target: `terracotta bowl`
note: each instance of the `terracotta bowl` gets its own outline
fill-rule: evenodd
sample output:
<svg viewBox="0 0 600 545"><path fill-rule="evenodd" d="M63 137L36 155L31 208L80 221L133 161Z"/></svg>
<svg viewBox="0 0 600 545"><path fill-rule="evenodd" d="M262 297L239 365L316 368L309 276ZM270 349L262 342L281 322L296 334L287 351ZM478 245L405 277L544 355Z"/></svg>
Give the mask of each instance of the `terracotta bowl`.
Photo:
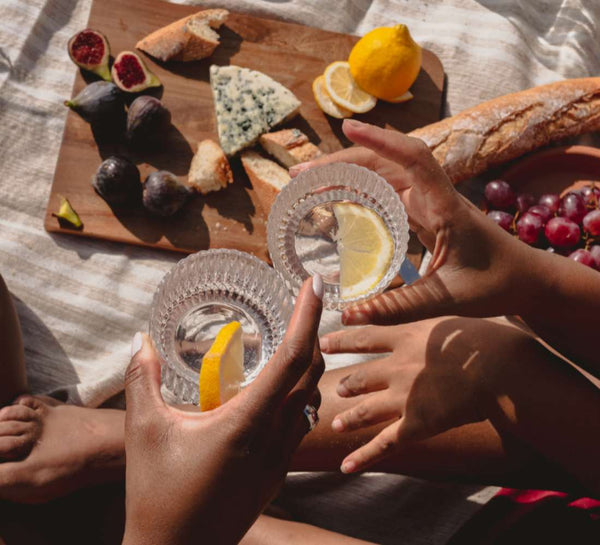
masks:
<svg viewBox="0 0 600 545"><path fill-rule="evenodd" d="M600 148L584 146L570 146L544 150L526 157L506 170L500 177L506 181L517 191L530 193L537 197L547 193L556 193L562 195L571 190L595 182L600 184Z"/></svg>

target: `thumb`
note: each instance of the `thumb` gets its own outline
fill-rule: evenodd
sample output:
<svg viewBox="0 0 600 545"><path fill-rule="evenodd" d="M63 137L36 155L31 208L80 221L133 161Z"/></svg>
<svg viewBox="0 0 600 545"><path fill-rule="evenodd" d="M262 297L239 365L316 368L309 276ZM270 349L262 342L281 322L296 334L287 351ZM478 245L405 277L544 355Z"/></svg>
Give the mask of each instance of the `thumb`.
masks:
<svg viewBox="0 0 600 545"><path fill-rule="evenodd" d="M364 303L344 309L341 322L345 325L364 325L368 324L391 325L417 321L438 316L453 314L453 308L452 297L446 286L436 271L410 285L386 292Z"/></svg>
<svg viewBox="0 0 600 545"><path fill-rule="evenodd" d="M161 369L159 357L150 338L146 335L138 332L134 337L132 343L132 358L125 375L125 385L127 412L134 423L140 416L151 414L157 410L166 407L160 391Z"/></svg>

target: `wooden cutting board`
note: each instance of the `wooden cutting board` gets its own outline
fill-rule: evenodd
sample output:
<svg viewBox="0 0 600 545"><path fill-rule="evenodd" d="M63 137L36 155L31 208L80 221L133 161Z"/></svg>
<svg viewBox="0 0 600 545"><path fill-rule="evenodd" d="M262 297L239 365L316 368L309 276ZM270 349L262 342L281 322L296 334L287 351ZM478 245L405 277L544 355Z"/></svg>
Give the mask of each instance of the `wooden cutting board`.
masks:
<svg viewBox="0 0 600 545"><path fill-rule="evenodd" d="M222 247L243 250L268 260L266 244L266 219L238 159L231 160L235 181L227 189L205 196L196 196L176 215L170 218L156 218L141 208L114 211L93 190L90 181L101 161L111 155L120 154L130 157L138 164L143 179L155 169L167 170L185 179L198 142L206 138L218 141L212 94L209 83L209 66L233 64L262 71L292 90L302 102L301 114L287 125L302 130L324 152L333 152L349 145L341 131L341 121L326 116L314 102L311 83L333 60L346 60L357 37L246 15L232 13L220 32L221 43L211 58L189 63L160 63L142 54L148 66L163 82L160 98L172 114L172 128L161 151L133 154L120 143L96 142L90 126L73 112L69 111L45 219L45 227L48 231L74 234L186 252ZM154 0L96 0L92 6L88 27L102 31L108 38L113 56L124 50L134 50L136 42L154 30L175 20L200 10L202 6L182 6ZM432 52L424 50L422 72L412 88L415 98L408 103L395 105L381 102L368 114L355 116L362 121L406 131L437 121L441 115L444 75L441 63ZM83 230L63 229L51 214L59 209L59 194L67 197L84 222ZM72 95L76 95L86 84L83 73L77 73ZM65 44L64 63L70 64Z"/></svg>

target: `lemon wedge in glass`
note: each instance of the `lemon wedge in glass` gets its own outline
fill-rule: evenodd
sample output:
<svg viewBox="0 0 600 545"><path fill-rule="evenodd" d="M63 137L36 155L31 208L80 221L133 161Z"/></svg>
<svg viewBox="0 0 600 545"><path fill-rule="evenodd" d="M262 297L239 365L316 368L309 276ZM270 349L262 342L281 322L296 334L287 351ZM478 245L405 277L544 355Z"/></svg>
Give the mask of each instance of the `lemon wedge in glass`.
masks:
<svg viewBox="0 0 600 545"><path fill-rule="evenodd" d="M221 405L236 395L241 390L241 385L244 380L244 351L242 335L243 331L239 322L235 321L222 327L209 350L203 357L199 380L199 398L201 411L211 410Z"/></svg>
<svg viewBox="0 0 600 545"><path fill-rule="evenodd" d="M371 291L382 279L386 275L393 257L394 249L394 243L390 233L382 218L371 209L355 203L338 203L333 205L333 211L338 223L338 230L335 237L340 261L340 295L343 300L354 299Z"/></svg>
<svg viewBox="0 0 600 545"><path fill-rule="evenodd" d="M377 100L374 96L362 90L358 85L351 74L348 62L336 61L329 65L325 70L324 74L326 90L331 98L337 105L347 109L355 113L366 113L375 107Z"/></svg>

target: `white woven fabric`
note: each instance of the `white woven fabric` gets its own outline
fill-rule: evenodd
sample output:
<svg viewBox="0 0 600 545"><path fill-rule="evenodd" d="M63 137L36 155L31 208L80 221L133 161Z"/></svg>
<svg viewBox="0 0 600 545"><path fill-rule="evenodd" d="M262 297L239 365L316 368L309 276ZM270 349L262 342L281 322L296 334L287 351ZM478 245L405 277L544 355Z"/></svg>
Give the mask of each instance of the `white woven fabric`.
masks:
<svg viewBox="0 0 600 545"><path fill-rule="evenodd" d="M96 407L120 392L133 332L146 329L152 294L161 277L179 257L172 254L118 244L66 236L50 236L43 230L43 218L67 114L62 102L70 94L76 69L67 59L65 45L70 36L86 25L91 0L2 0L0 10L0 270L15 297L23 329L29 378L34 391L54 394L74 402ZM360 35L374 27L399 22L406 22L416 40L439 55L448 75L447 113L454 113L492 97L566 77L582 77L600 74L597 40L600 30L600 3L596 0L431 0L424 2L389 0L224 0L197 4L225 7ZM410 519L397 515L395 527L372 525L370 538L382 543L443 543L450 531L441 531L429 517L424 532L402 533L401 523ZM470 509L452 504L452 529L471 512L466 489L452 489ZM447 496L438 491L428 499L427 509L444 513ZM379 488L375 484L349 502L363 509ZM328 316L324 326L330 329L337 318ZM335 515L326 509L321 518L335 520ZM368 523L354 518L354 529ZM324 507L331 506L331 496L327 496Z"/></svg>

